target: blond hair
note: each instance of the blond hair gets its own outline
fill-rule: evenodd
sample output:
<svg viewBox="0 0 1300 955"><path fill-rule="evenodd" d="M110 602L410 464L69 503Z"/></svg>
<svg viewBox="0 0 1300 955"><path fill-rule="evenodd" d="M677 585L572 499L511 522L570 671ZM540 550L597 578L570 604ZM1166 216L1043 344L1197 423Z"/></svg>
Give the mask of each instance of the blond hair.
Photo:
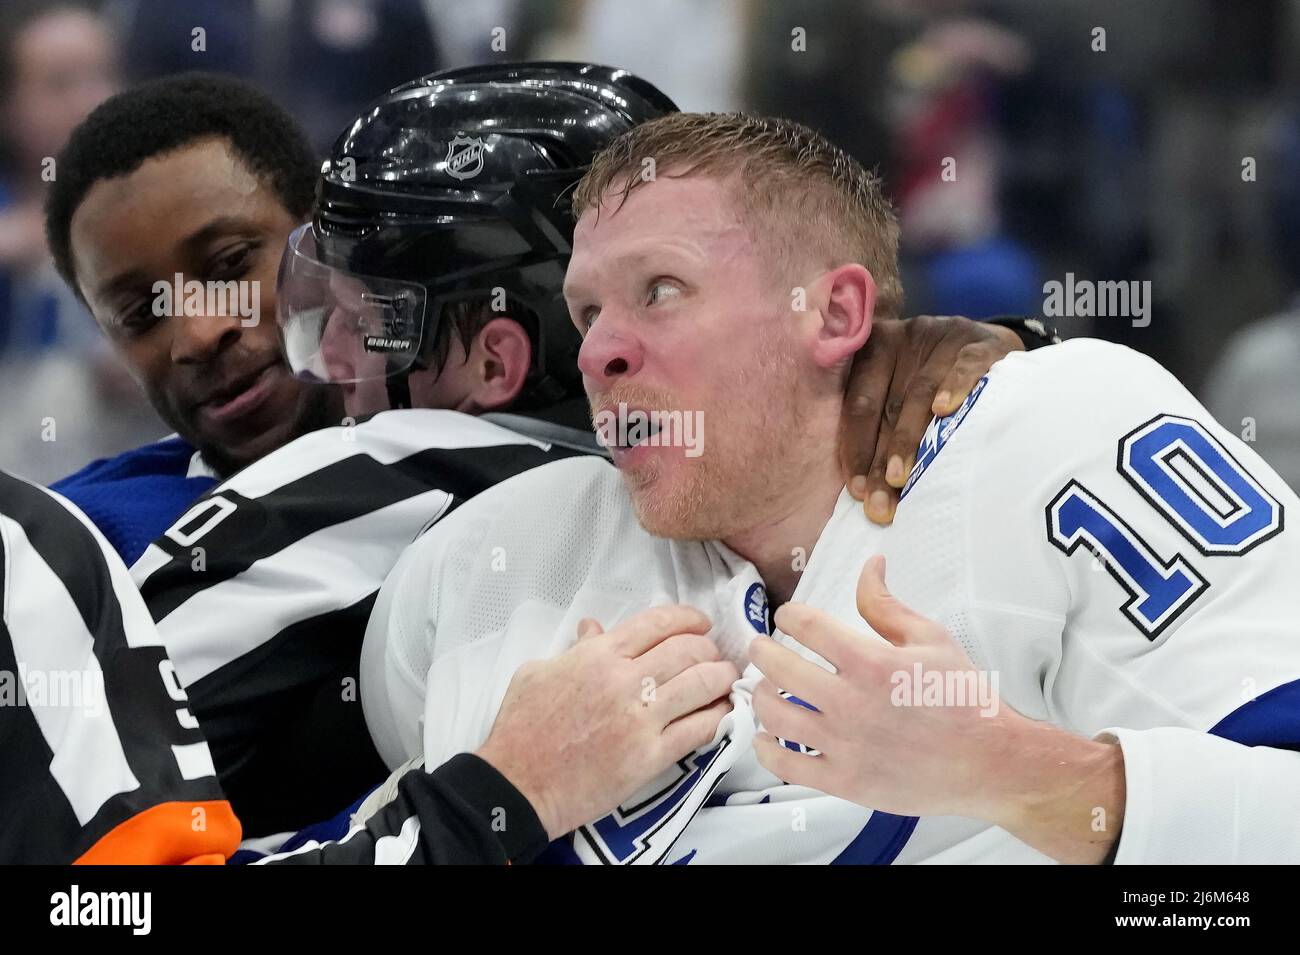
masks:
<svg viewBox="0 0 1300 955"><path fill-rule="evenodd" d="M787 119L758 117L737 113L672 113L643 124L621 135L597 155L572 196L575 219L599 205L607 192L620 187L622 204L632 191L651 179L642 172L651 167L655 175L741 177L737 198L743 215L755 238L769 247L778 264L788 271L806 263L830 269L853 261L867 267L876 282L875 316L893 319L901 314L903 294L898 271L899 224L878 176L816 131Z"/></svg>

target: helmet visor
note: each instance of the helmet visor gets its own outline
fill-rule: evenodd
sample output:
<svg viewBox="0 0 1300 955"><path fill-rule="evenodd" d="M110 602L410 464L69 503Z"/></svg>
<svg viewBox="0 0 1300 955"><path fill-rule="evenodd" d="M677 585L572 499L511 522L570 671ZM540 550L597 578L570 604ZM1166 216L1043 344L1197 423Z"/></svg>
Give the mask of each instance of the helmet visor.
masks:
<svg viewBox="0 0 1300 955"><path fill-rule="evenodd" d="M293 231L281 261L277 284L277 318L286 360L298 378L315 382L351 383L381 379L409 370L419 354L427 294L423 285L388 278L360 275L322 262L310 222Z"/></svg>

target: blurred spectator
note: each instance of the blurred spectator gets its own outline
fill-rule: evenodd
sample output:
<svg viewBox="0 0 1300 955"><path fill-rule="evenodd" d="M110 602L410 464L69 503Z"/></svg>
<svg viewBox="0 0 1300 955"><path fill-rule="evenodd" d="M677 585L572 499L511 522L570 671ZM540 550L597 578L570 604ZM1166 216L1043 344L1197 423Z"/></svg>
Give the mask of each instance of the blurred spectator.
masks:
<svg viewBox="0 0 1300 955"><path fill-rule="evenodd" d="M449 68L481 64L499 59L518 60L530 57L528 50L535 29L545 29L554 25L560 13L553 0L484 0L476 0L471 5L459 0L422 0L432 24L439 58L444 67ZM493 32L502 31L499 37Z"/></svg>
<svg viewBox="0 0 1300 955"><path fill-rule="evenodd" d="M351 118L370 101L398 84L441 68L429 11L422 0L185 0L113 0L111 8L124 25L131 80L141 80L188 70L229 72L252 80L269 91L295 115L319 151L325 152Z"/></svg>
<svg viewBox="0 0 1300 955"><path fill-rule="evenodd" d="M648 3L623 0L572 0L555 10L556 20L550 33L533 45L534 56L550 59L590 60L627 69L654 83L670 95L681 109L689 111L725 111L741 109L743 88L743 54L746 42L749 4L735 0L654 0Z"/></svg>
<svg viewBox="0 0 1300 955"><path fill-rule="evenodd" d="M0 35L0 113L3 128L3 168L0 172L0 346L12 352L31 352L56 346L81 351L98 346L98 335L87 313L53 271L44 239L42 209L45 183L57 172L52 161L74 127L117 88L117 47L105 22L88 6L73 2L6 4Z"/></svg>
<svg viewBox="0 0 1300 955"><path fill-rule="evenodd" d="M4 416L0 436L0 464L27 477L47 482L86 463L90 459L158 435L163 429L103 341L91 316L54 270L44 239L42 206L48 177L58 173L50 164L74 127L118 86L118 49L107 23L88 4L58 2L6 4L0 41L0 83L5 151L0 191L0 338L5 343L0 359L0 406Z"/></svg>
<svg viewBox="0 0 1300 955"><path fill-rule="evenodd" d="M1300 166L1300 107L1295 107L1275 120L1263 161L1267 165L1261 176L1271 202L1270 219L1282 271L1289 279L1292 301L1278 314L1249 326L1229 340L1208 379L1205 397L1207 406L1220 422L1252 444L1294 489L1300 490L1300 259L1300 181L1294 173Z"/></svg>
<svg viewBox="0 0 1300 955"><path fill-rule="evenodd" d="M1295 490L1300 491L1300 384L1297 380L1297 371L1300 367L1300 297L1299 293L1288 310L1248 327L1230 341L1220 362L1211 374L1206 390L1206 404L1213 415L1225 427L1243 437Z"/></svg>
<svg viewBox="0 0 1300 955"><path fill-rule="evenodd" d="M759 112L790 116L818 129L882 175L899 209L903 230L902 262L908 310L985 316L1014 312L1038 312L1042 300L1038 258L1004 229L1001 211L1004 157L998 110L1002 88L1032 62L1028 45L1014 33L957 13L970 5L941 0L859 2L855 0L815 0L795 6L779 0L758 0L747 55L747 104Z"/></svg>
<svg viewBox="0 0 1300 955"><path fill-rule="evenodd" d="M168 431L143 397L138 387L112 354L72 355L55 348L28 362L9 358L0 364L0 406L3 410L3 426L0 430L0 466L38 483L49 484L95 460L161 437Z"/></svg>
<svg viewBox="0 0 1300 955"><path fill-rule="evenodd" d="M894 55L891 70L897 140L897 173L892 183L902 232L901 263L908 281L908 310L936 314L961 314L979 318L1008 313L1038 313L1042 303L1040 268L1027 248L1004 231L1000 210L1002 150L994 115L995 92L1002 79L1025 71L1030 59L1029 47L1018 35L979 19L940 19Z"/></svg>
<svg viewBox="0 0 1300 955"><path fill-rule="evenodd" d="M1230 331L1246 318L1280 306L1282 289L1271 267L1264 222L1254 212L1256 187L1242 180L1242 157L1258 154L1252 144L1261 114L1275 107L1286 60L1294 60L1297 0L1063 0L981 0L982 11L1028 38L1037 55L1031 71L1007 87L1001 124L1008 164L1003 210L1009 224L1048 264L1047 278L1061 280L1067 271L1106 281L1150 280L1155 314L1146 328L1115 318L1068 322L1070 332L1096 335L1134 347L1154 357L1195 389Z"/></svg>
<svg viewBox="0 0 1300 955"><path fill-rule="evenodd" d="M794 6L785 0L752 0L756 9L746 55L745 107L763 114L792 117L820 131L869 168L874 168L892 185L892 141L887 90L890 59L894 50L914 31L911 24L896 14L881 11L875 4L853 0L809 0Z"/></svg>

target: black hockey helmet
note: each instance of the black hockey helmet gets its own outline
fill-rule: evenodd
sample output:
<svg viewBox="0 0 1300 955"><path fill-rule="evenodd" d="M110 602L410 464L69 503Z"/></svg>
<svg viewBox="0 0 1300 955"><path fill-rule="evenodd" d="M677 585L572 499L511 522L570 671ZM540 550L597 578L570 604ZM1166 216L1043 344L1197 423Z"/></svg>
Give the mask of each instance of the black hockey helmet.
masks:
<svg viewBox="0 0 1300 955"><path fill-rule="evenodd" d="M471 299L487 301L526 324L534 345L533 366L517 407L542 406L582 394L576 356L580 340L569 319L561 291L574 225L567 196L601 148L635 125L677 109L671 100L649 83L625 71L597 65L565 62L525 62L463 68L429 75L400 86L365 109L337 141L318 179L315 218L294 232L281 267L278 316L288 362L300 377L337 382L386 378L392 407L409 405L408 372L430 366L449 306Z"/></svg>

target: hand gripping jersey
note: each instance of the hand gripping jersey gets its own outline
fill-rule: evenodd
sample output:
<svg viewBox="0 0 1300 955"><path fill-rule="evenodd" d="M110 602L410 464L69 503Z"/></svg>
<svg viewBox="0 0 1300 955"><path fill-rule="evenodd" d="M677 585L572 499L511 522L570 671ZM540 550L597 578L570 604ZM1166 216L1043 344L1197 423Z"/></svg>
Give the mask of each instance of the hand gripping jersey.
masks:
<svg viewBox="0 0 1300 955"><path fill-rule="evenodd" d="M877 551L887 554L891 592L950 630L979 668L995 674L1004 704L1087 737L1117 737L1125 758L1127 804L1117 862L1256 862L1300 859L1300 826L1294 825L1300 770L1300 633L1296 627L1300 540L1285 524L1300 504L1276 474L1155 363L1118 345L1079 341L1002 360L955 415L931 424L892 527L877 528L844 493L810 557L793 599L824 608L869 639L878 639L855 612L855 587L864 560ZM671 601L692 602L712 617L725 655L743 665L745 642L767 625L762 588L749 565L720 545L654 540L639 529L615 470L598 460L550 465L499 486L450 517L409 549L381 591L363 650L362 701L380 752L391 766L422 753L430 765L485 740L512 674L526 660L554 655L573 643L578 619L593 615L608 628L645 607ZM631 801L552 847L552 859L587 862L1041 862L1049 860L997 828L975 820L880 814L775 780L753 758L750 694L759 675L750 667L732 689L733 709L712 744L666 773ZM817 659L778 632L776 638Z"/></svg>
<svg viewBox="0 0 1300 955"><path fill-rule="evenodd" d="M166 863L223 861L239 842L240 827L218 786L210 756L153 624L120 559L90 522L63 498L0 472L0 752L0 863Z"/></svg>
<svg viewBox="0 0 1300 955"><path fill-rule="evenodd" d="M210 744L222 785L251 836L294 830L334 815L384 778L385 769L373 751L360 711L356 680L361 640L375 593L402 551L421 531L469 498L505 478L575 451L458 412L417 409L385 412L359 424L326 429L303 436L253 464L203 496L131 568Z"/></svg>

